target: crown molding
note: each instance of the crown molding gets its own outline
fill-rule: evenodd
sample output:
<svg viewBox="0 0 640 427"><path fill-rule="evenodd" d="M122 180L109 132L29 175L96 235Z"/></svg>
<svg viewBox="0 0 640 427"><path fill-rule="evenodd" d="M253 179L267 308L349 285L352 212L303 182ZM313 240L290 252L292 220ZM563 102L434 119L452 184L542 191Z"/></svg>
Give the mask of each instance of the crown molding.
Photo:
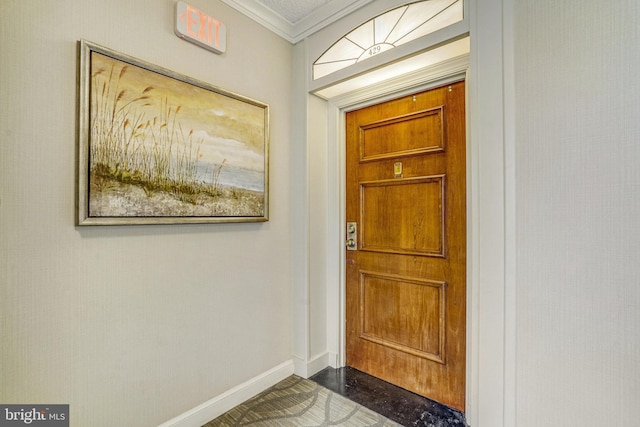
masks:
<svg viewBox="0 0 640 427"><path fill-rule="evenodd" d="M295 23L291 23L263 4L258 1L234 0L222 0L222 2L245 15L285 39L294 44L367 4L374 0L357 0L349 2L342 0L332 0L316 10L306 17Z"/></svg>

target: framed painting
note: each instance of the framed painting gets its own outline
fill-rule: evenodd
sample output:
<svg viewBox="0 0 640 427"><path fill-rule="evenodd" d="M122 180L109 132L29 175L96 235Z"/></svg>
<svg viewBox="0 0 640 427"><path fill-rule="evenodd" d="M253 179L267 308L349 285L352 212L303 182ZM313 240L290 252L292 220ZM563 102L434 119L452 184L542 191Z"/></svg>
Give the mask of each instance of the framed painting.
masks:
<svg viewBox="0 0 640 427"><path fill-rule="evenodd" d="M79 43L77 210L77 225L173 224L184 223L255 222L268 220L268 199L269 107L265 104L221 89L81 39Z"/></svg>

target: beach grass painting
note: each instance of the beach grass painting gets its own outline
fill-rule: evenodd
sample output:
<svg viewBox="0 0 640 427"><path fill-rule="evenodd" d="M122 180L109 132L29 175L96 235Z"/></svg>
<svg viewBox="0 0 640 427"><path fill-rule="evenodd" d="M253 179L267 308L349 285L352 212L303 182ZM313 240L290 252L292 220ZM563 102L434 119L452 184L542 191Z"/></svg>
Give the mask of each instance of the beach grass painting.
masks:
<svg viewBox="0 0 640 427"><path fill-rule="evenodd" d="M80 44L78 190L78 225L97 225L268 221L268 105L217 88L82 40Z"/></svg>

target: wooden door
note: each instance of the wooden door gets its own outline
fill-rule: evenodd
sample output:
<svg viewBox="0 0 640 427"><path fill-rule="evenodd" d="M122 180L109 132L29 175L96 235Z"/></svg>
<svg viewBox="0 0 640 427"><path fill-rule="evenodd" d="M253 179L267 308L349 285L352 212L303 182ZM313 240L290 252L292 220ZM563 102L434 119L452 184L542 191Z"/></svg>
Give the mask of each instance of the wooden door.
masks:
<svg viewBox="0 0 640 427"><path fill-rule="evenodd" d="M355 223L354 241L346 255L346 347L347 365L427 397L463 411L465 404L466 194L464 81L346 113L347 151L346 216L348 223Z"/></svg>

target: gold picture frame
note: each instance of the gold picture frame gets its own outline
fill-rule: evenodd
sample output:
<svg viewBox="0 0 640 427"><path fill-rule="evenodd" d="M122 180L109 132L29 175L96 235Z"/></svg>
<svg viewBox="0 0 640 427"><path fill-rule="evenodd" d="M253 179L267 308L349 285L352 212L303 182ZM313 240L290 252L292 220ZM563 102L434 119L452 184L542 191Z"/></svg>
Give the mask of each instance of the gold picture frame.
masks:
<svg viewBox="0 0 640 427"><path fill-rule="evenodd" d="M268 221L269 169L269 105L233 93L81 39L79 43L78 106L77 225L179 224L184 223L257 222Z"/></svg>

